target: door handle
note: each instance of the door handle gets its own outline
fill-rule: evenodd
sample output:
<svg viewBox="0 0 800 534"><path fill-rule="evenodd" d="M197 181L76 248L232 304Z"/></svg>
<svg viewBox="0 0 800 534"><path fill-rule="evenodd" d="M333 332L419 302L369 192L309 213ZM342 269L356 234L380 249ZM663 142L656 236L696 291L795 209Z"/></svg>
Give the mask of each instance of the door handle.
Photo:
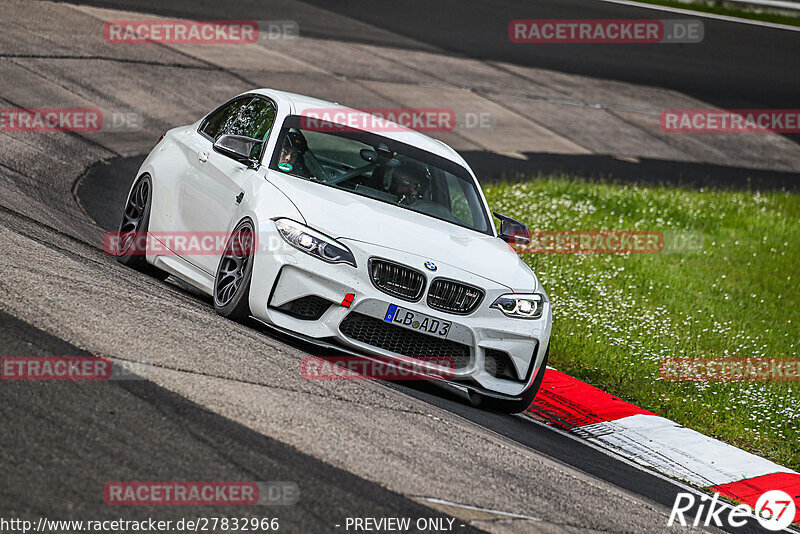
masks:
<svg viewBox="0 0 800 534"><path fill-rule="evenodd" d="M208 153L206 152L200 152L199 151L198 156L199 161L204 163L205 162L208 160Z"/></svg>

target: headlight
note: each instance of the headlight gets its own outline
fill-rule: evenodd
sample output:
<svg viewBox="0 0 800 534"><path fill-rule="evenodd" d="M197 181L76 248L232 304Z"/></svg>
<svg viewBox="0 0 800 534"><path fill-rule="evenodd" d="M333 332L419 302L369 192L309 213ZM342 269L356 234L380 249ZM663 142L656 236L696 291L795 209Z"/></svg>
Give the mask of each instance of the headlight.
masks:
<svg viewBox="0 0 800 534"><path fill-rule="evenodd" d="M536 293L537 294L508 294L498 297L490 307L498 309L503 312L506 316L527 319L537 319L542 317L545 299L544 295Z"/></svg>
<svg viewBox="0 0 800 534"><path fill-rule="evenodd" d="M333 239L290 219L282 218L274 221L279 233L285 241L294 247L308 254L330 263L346 263L356 267L356 262L352 253L347 247Z"/></svg>

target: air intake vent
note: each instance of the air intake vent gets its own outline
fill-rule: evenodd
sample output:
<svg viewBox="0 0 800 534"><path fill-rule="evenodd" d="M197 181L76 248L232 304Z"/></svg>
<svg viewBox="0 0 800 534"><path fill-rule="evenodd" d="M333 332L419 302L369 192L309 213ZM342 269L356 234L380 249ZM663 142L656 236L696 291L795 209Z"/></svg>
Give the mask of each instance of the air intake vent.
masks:
<svg viewBox="0 0 800 534"><path fill-rule="evenodd" d="M485 293L481 289L459 282L442 278L438 278L433 281L428 292L427 303L430 308L456 314L468 314L474 311L483 299Z"/></svg>
<svg viewBox="0 0 800 534"><path fill-rule="evenodd" d="M340 324L340 331L348 337L366 344L409 357L416 358L452 358L456 369L466 368L470 364L471 352L470 346L452 341L438 338L413 331L355 312L350 312Z"/></svg>
<svg viewBox="0 0 800 534"><path fill-rule="evenodd" d="M276 308L296 318L306 320L319 320L327 310L331 306L332 302L319 296L311 295L299 298L285 304Z"/></svg>
<svg viewBox="0 0 800 534"><path fill-rule="evenodd" d="M386 293L404 300L413 301L419 300L422 295L425 284L425 276L420 272L408 267L382 259L372 258L369 262L370 277L375 287Z"/></svg>
<svg viewBox="0 0 800 534"><path fill-rule="evenodd" d="M521 381L518 377L514 366L509 354L503 351L492 349L485 349L485 362L484 364L486 372L495 377L517 381Z"/></svg>

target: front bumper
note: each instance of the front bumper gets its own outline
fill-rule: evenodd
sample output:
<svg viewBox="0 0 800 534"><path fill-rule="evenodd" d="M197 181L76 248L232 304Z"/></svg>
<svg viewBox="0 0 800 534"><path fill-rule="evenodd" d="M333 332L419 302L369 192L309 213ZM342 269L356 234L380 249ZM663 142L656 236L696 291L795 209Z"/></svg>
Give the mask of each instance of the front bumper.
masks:
<svg viewBox="0 0 800 534"><path fill-rule="evenodd" d="M428 259L394 249L342 239L354 254L358 267L342 264L330 264L295 249L279 239L269 239L274 245L270 251L256 253L250 296L250 308L254 317L281 330L296 334L305 339L332 342L361 354L379 356L400 361L409 359L401 354L347 335L342 330L342 323L349 314L357 314L382 322L391 303L409 310L451 322L452 326L446 337L447 341L466 347L467 358L459 361L451 381L463 387L496 394L504 398L513 398L525 392L532 383L541 364L549 342L552 320L549 301L540 320L513 319L488 306L501 294L509 293L513 289L446 264L439 263L436 273L427 274L426 287L435 276L449 278L482 288L486 294L479 307L470 315L457 315L428 308L424 294L417 303L400 300L377 289L371 282L367 268L369 257L380 257L415 268L422 267ZM304 319L278 309L297 299L314 295L331 302L321 315L313 320ZM486 349L504 352L510 357L517 379L494 376L486 370ZM262 243L264 232L275 233L273 222L267 220L261 229ZM356 295L349 308L341 304L347 292ZM409 330L409 335L425 336ZM387 323L386 328L401 328Z"/></svg>

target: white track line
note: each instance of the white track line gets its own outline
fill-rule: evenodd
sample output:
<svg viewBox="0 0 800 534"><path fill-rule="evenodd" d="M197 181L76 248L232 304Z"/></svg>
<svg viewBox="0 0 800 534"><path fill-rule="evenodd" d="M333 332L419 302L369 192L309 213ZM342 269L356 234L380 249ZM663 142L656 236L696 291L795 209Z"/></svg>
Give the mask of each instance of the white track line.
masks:
<svg viewBox="0 0 800 534"><path fill-rule="evenodd" d="M690 485L681 480L676 479L661 473L629 459L612 450L582 438L569 432L547 424L532 417L524 414L517 414L516 416L529 422L550 430L604 454L620 462L633 467L638 470L677 486L686 492L691 493L699 497L708 496L709 492ZM717 504L728 509L733 509L735 506L721 499ZM794 525L792 525L783 530L787 532L800 533L800 528Z"/></svg>
<svg viewBox="0 0 800 534"><path fill-rule="evenodd" d="M668 419L658 416L637 414L611 421L603 422L576 428L573 432L588 440L616 451L634 461L676 478L682 479L701 487L707 487L739 481L777 472L795 473L792 470L733 446L680 425Z"/></svg>
<svg viewBox="0 0 800 534"><path fill-rule="evenodd" d="M689 15L700 17L764 27L768 28L800 32L800 27L741 18L704 12L645 3L627 0L599 0L605 2L660 11Z"/></svg>
<svg viewBox="0 0 800 534"><path fill-rule="evenodd" d="M694 493L698 496L707 495L707 493L680 480L675 479L633 461L615 451L592 442L570 432L545 423L525 414L517 414L516 417L522 418L529 422L545 428L611 457L620 462L635 468L650 475L676 485L680 487L686 491Z"/></svg>
<svg viewBox="0 0 800 534"><path fill-rule="evenodd" d="M532 521L543 521L539 518L529 516L480 507L451 502L443 499L419 496L412 496L411 499L420 500L432 503L458 508L489 513L495 515L516 519L522 519Z"/></svg>

